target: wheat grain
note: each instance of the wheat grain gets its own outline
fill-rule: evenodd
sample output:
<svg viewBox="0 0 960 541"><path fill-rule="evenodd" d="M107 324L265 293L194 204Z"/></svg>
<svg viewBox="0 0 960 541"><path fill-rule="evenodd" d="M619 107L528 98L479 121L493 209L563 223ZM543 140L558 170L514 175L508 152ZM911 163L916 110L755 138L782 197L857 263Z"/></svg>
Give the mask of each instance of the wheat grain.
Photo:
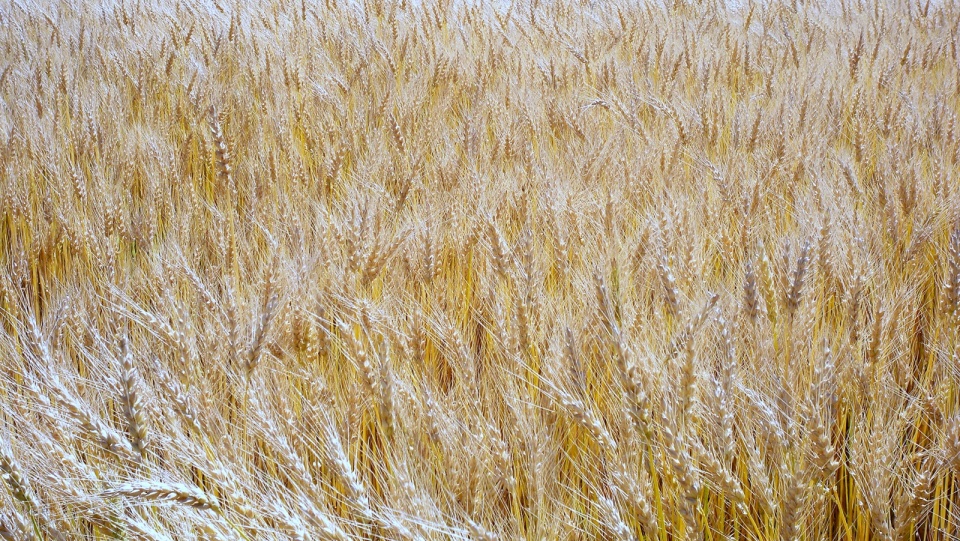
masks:
<svg viewBox="0 0 960 541"><path fill-rule="evenodd" d="M42 0L0 9L0 397L4 439L1 535L7 538L390 539L955 539L960 347L960 145L956 2L622 2L462 1L270 2L56 3Z"/></svg>
<svg viewBox="0 0 960 541"><path fill-rule="evenodd" d="M170 502L202 510L210 509L218 511L219 507L217 501L196 488L182 483L165 483L150 481L143 481L139 482L132 482L121 485L101 493L102 498L122 497L138 499L154 502Z"/></svg>

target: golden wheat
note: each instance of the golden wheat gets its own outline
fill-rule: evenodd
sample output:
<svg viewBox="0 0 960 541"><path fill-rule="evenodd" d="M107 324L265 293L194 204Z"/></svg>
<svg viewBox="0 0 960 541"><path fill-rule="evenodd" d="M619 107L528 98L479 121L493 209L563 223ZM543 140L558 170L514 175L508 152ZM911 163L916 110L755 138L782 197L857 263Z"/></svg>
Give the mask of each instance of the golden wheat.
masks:
<svg viewBox="0 0 960 541"><path fill-rule="evenodd" d="M0 0L0 501L2 539L458 539L787 540L958 539L960 529L960 5L950 0L639 1L473 0L31 2Z"/></svg>

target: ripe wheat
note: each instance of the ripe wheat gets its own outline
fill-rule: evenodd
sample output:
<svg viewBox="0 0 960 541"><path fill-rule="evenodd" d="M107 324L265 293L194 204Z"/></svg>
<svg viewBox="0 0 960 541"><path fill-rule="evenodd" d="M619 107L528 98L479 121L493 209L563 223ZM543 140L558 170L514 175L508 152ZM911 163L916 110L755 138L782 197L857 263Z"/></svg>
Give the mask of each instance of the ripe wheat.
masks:
<svg viewBox="0 0 960 541"><path fill-rule="evenodd" d="M957 539L960 533L960 5L950 0L638 1L335 0L315 1L164 0L69 2L0 0L0 515L0 538L14 540L105 539L454 539L792 540Z"/></svg>

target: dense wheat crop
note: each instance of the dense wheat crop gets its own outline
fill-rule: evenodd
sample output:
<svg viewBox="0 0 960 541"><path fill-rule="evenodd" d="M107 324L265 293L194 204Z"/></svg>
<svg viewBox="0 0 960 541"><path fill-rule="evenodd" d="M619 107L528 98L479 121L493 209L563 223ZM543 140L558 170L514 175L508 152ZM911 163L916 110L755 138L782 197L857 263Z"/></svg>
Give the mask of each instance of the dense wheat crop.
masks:
<svg viewBox="0 0 960 541"><path fill-rule="evenodd" d="M956 539L960 536L960 7L956 2L842 0L727 4L551 1L253 2L227 0L1 1L0 13L0 537L18 540L122 539L783 540Z"/></svg>

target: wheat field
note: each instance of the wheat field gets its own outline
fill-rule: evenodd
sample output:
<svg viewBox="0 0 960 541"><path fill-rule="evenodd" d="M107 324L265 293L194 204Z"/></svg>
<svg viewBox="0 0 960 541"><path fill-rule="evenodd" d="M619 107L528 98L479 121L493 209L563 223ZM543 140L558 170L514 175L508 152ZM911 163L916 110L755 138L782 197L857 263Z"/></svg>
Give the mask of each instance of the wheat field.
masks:
<svg viewBox="0 0 960 541"><path fill-rule="evenodd" d="M7 540L139 539L150 540L847 540L960 539L960 5L950 0L810 0L789 2L465 1L1 0L0 5L0 512L0 537Z"/></svg>

